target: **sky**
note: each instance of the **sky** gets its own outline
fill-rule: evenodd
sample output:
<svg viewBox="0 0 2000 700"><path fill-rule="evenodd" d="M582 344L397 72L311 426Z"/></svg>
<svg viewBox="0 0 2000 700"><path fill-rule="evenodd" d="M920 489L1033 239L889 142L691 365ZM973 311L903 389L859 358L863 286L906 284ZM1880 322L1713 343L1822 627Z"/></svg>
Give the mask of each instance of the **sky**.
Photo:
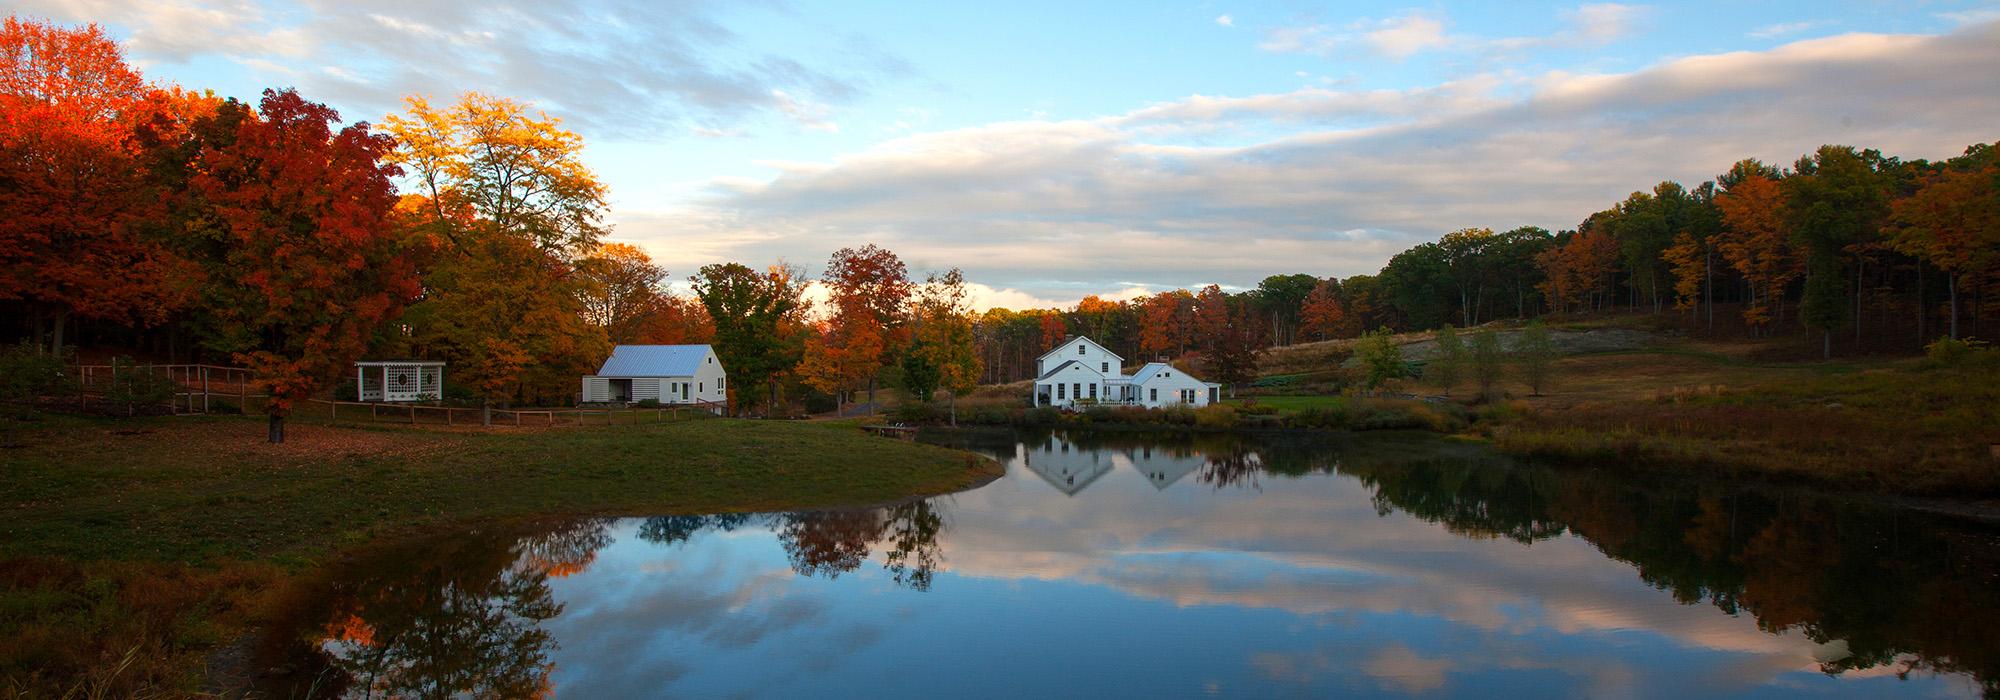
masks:
<svg viewBox="0 0 2000 700"><path fill-rule="evenodd" d="M293 87L354 121L378 122L412 93L443 101L469 89L530 101L587 138L586 160L611 189L610 240L639 244L679 279L712 262L794 263L816 274L834 249L874 242L898 252L917 276L959 266L973 283L977 307L1069 306L1088 293L1115 299L1210 283L1241 290L1272 274L1372 275L1396 252L1461 227L1562 229L1664 179L1699 184L1746 156L1784 165L1826 142L1876 148L1903 158L1945 158L2000 135L2000 4L1986 1L1552 3L1064 2L960 3L539 0L8 0L9 12L67 23L96 22L127 44L128 57L152 79L254 100L265 87Z"/></svg>

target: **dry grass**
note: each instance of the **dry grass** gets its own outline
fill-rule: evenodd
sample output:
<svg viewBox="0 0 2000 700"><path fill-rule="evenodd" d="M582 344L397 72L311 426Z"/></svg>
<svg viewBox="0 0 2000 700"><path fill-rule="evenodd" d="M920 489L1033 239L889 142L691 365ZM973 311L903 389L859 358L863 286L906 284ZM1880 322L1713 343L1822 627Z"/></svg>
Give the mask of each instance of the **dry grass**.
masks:
<svg viewBox="0 0 2000 700"><path fill-rule="evenodd" d="M1606 466L1780 478L1842 488L1932 496L1985 497L2000 495L2000 462L1989 450L2000 438L2000 362L1937 369L1917 360L1855 364L1747 364L1740 360L1759 351L1754 343L1702 352L1650 353L1574 358L1563 362L1562 383L1551 396L1526 399L1527 413L1492 430L1497 446L1516 455Z"/></svg>

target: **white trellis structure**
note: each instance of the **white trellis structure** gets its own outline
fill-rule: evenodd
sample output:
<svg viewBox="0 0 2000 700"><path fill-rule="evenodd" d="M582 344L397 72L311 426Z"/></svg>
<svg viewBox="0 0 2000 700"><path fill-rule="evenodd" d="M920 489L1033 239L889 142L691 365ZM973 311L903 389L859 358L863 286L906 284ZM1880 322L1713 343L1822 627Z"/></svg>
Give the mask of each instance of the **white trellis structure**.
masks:
<svg viewBox="0 0 2000 700"><path fill-rule="evenodd" d="M442 395L444 361L388 360L356 362L357 398L364 402L408 402L438 400Z"/></svg>

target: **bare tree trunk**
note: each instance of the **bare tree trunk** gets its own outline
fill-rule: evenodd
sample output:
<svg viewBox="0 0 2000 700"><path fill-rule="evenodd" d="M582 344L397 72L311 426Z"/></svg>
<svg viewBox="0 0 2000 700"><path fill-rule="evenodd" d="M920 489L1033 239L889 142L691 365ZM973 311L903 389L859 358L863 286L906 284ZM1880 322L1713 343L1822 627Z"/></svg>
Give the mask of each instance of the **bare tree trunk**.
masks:
<svg viewBox="0 0 2000 700"><path fill-rule="evenodd" d="M267 439L270 444L282 444L285 440L285 432L284 417L275 413L268 415L267 428Z"/></svg>
<svg viewBox="0 0 2000 700"><path fill-rule="evenodd" d="M53 323L51 350L53 354L61 355L64 346L66 325L70 313L66 310L59 310L54 314Z"/></svg>
<svg viewBox="0 0 2000 700"><path fill-rule="evenodd" d="M1919 347L1925 345L1925 336L1927 329L1927 309L1924 298L1924 272L1925 264L1919 259L1917 266L1916 310L1917 322L1917 343Z"/></svg>
<svg viewBox="0 0 2000 700"><path fill-rule="evenodd" d="M1949 311L1950 315L1949 326L1949 337L1954 340L1958 339L1958 324L1959 316L1956 283L1958 275L1948 273L1947 277L1949 293Z"/></svg>

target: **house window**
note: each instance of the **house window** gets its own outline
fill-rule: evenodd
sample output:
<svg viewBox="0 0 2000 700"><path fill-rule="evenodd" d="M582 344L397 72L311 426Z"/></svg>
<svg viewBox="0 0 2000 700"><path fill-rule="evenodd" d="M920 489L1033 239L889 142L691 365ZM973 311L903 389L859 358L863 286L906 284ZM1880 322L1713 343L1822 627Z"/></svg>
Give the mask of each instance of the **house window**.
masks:
<svg viewBox="0 0 2000 700"><path fill-rule="evenodd" d="M1065 394L1066 386L1059 383L1055 385L1056 391L1056 400L1063 400L1066 398Z"/></svg>
<svg viewBox="0 0 2000 700"><path fill-rule="evenodd" d="M1095 383L1089 386L1089 398L1094 401L1097 397L1098 391L1098 387Z"/></svg>
<svg viewBox="0 0 2000 700"><path fill-rule="evenodd" d="M697 393L705 393L705 383L697 383Z"/></svg>
<svg viewBox="0 0 2000 700"><path fill-rule="evenodd" d="M725 385L725 377L719 377L717 382L718 386L718 390L722 390Z"/></svg>
<svg viewBox="0 0 2000 700"><path fill-rule="evenodd" d="M1149 401L1158 402L1158 388L1154 388L1149 390Z"/></svg>
<svg viewBox="0 0 2000 700"><path fill-rule="evenodd" d="M1101 372L1109 372L1108 362L1101 362Z"/></svg>
<svg viewBox="0 0 2000 700"><path fill-rule="evenodd" d="M1076 348L1076 354L1080 355L1083 354L1083 346L1079 345Z"/></svg>
<svg viewBox="0 0 2000 700"><path fill-rule="evenodd" d="M1083 396L1082 384L1078 383L1072 383L1071 391L1071 395L1076 398L1081 399Z"/></svg>

